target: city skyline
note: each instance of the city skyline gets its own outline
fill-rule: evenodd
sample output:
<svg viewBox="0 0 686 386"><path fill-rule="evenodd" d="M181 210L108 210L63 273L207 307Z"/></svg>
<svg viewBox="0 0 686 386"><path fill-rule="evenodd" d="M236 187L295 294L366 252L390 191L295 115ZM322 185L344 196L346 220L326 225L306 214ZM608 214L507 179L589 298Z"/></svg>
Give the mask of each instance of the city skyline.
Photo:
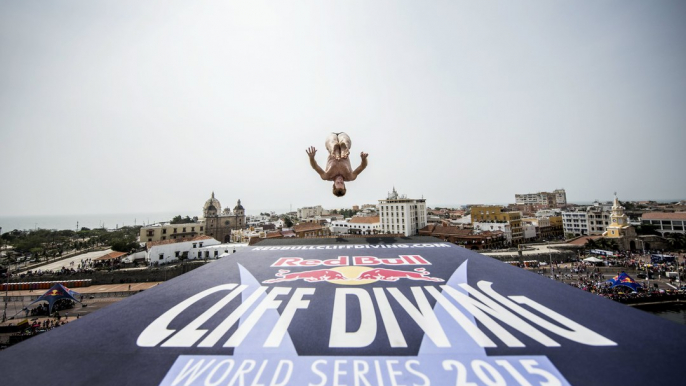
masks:
<svg viewBox="0 0 686 386"><path fill-rule="evenodd" d="M7 2L0 4L0 121L0 217L191 211L198 212L213 190L224 205L232 208L240 198L248 211L315 205L340 208L377 202L394 188L411 198L426 197L428 207L514 202L514 195L565 188L569 202L610 201L616 191L621 200L686 200L686 181L683 177L686 111L680 106L686 98L686 52L681 48L686 37L686 3L662 0L654 2L623 1L558 3L451 3L374 2L316 3L300 8L288 3L242 3L128 2L76 1L71 4ZM369 165L341 199L331 195L331 182L322 181L310 167L305 149L315 145L319 164L325 164L324 138L331 131L351 134L353 168L359 164L361 151L369 153Z"/></svg>

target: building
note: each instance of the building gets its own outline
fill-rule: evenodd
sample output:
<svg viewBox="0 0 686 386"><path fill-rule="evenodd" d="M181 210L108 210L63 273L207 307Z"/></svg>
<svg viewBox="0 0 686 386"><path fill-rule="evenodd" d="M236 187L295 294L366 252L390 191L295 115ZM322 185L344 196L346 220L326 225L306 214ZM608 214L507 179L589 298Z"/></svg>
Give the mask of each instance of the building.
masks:
<svg viewBox="0 0 686 386"><path fill-rule="evenodd" d="M472 222L473 229L484 232L493 232L498 231L502 232L505 240L504 240L508 245L512 243L512 232L510 224L507 222Z"/></svg>
<svg viewBox="0 0 686 386"><path fill-rule="evenodd" d="M562 212L563 229L565 237L570 238L584 235L588 235L588 221L587 214L585 210L578 210L574 211Z"/></svg>
<svg viewBox="0 0 686 386"><path fill-rule="evenodd" d="M574 211L570 211L562 212L563 228L565 237L573 237L587 235L601 235L605 232L607 227L610 223L611 210L612 206L596 202L585 209L578 209Z"/></svg>
<svg viewBox="0 0 686 386"><path fill-rule="evenodd" d="M610 222L603 234L604 237L611 238L625 238L623 237L635 238L636 234L635 230L629 223L628 218L624 212L624 208L619 203L617 196L615 194L615 197L610 218Z"/></svg>
<svg viewBox="0 0 686 386"><path fill-rule="evenodd" d="M331 232L328 227L317 222L306 222L293 226L292 230L295 234L295 237L302 238L309 238L330 236Z"/></svg>
<svg viewBox="0 0 686 386"><path fill-rule="evenodd" d="M208 236L201 235L193 238L180 241L176 240L166 240L147 243L147 259L151 265L166 264L175 262L181 260L199 258L199 253L203 247L207 247L220 244L218 241Z"/></svg>
<svg viewBox="0 0 686 386"><path fill-rule="evenodd" d="M323 213L325 212L322 206L318 205L316 206L307 207L299 208L297 211L297 215L300 220L315 217L320 217L325 214Z"/></svg>
<svg viewBox="0 0 686 386"><path fill-rule="evenodd" d="M523 222L522 224L523 236L525 241L528 241L533 240L537 238L537 230L535 225L531 222Z"/></svg>
<svg viewBox="0 0 686 386"><path fill-rule="evenodd" d="M203 235L208 235L218 240L221 240L226 243L231 242L231 230L240 229L245 228L246 222L245 211L239 200L232 213L228 207L221 211L221 205L212 192L211 197L205 203L203 207L203 218L199 219L198 222L177 224L165 223L151 225L142 227L139 234L141 242L145 243L172 240L185 240Z"/></svg>
<svg viewBox="0 0 686 386"><path fill-rule="evenodd" d="M381 227L380 216L355 216L350 219L349 223L351 227L349 232L353 234L370 235L381 233Z"/></svg>
<svg viewBox="0 0 686 386"><path fill-rule="evenodd" d="M384 200L379 200L379 214L382 233L401 234L408 236L417 235L419 230L426 226L427 222L427 208L425 199L408 199L405 195L399 196L394 187L392 192L388 194L388 198Z"/></svg>
<svg viewBox="0 0 686 386"><path fill-rule="evenodd" d="M474 229L463 229L458 227L429 224L419 231L419 235L426 236L432 236L448 242L450 242L471 250L489 250L503 248L506 244L505 235L500 231L482 231Z"/></svg>
<svg viewBox="0 0 686 386"><path fill-rule="evenodd" d="M522 242L524 238L521 220L522 217L521 212L515 211L507 211L499 206L471 206L471 214L472 224L477 223L492 222L496 223L501 222L507 222L510 226L512 234L511 244L517 245Z"/></svg>
<svg viewBox="0 0 686 386"><path fill-rule="evenodd" d="M526 204L535 205L543 205L550 208L563 206L567 204L566 197L566 193L564 189L555 189L552 193L544 192L521 194L515 194L515 200L517 205L528 205Z"/></svg>
<svg viewBox="0 0 686 386"><path fill-rule="evenodd" d="M246 225L245 209L241 204L241 199L238 200L233 212L227 207L222 211L221 205L212 192L211 196L205 203L203 207L203 212L205 227L205 234L219 240L224 243L228 243L233 241L231 236L233 230L243 229Z"/></svg>
<svg viewBox="0 0 686 386"><path fill-rule="evenodd" d="M347 234L370 235L381 233L381 225L379 216L356 216L342 221L332 221L330 227L332 234Z"/></svg>
<svg viewBox="0 0 686 386"><path fill-rule="evenodd" d="M686 234L686 212L677 212L673 213L659 212L650 212L642 214L641 221L642 225L650 225L655 227L656 231L661 233L663 235L667 233L677 233Z"/></svg>
<svg viewBox="0 0 686 386"><path fill-rule="evenodd" d="M180 240L194 237L204 234L205 225L203 221L195 223L172 224L168 223L156 224L142 227L139 234L140 238L140 241L145 243L169 240Z"/></svg>

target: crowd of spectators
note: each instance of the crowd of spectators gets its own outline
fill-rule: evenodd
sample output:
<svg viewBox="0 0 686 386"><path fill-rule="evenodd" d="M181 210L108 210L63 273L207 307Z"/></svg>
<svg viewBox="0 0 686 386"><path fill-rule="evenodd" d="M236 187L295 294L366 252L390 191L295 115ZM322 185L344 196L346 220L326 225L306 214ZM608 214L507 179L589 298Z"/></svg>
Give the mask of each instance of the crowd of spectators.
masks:
<svg viewBox="0 0 686 386"><path fill-rule="evenodd" d="M552 274L549 266L537 269L539 274L545 275L585 291L617 301L625 303L636 303L662 301L682 299L686 298L686 291L676 287L666 289L660 288L654 283L650 284L650 280L666 278L666 272L677 272L677 262L654 264L650 263L650 255L627 254L627 256L610 258L600 264L581 262L573 263L569 265L562 265L553 261ZM612 283L607 281L616 275L602 272L600 266L617 268L617 274L623 271L638 272L634 275L629 275L640 285L635 292L631 287L623 286L612 287ZM676 282L676 275L668 279L672 285ZM678 256L676 261L683 261L682 257ZM684 272L683 262L680 272Z"/></svg>

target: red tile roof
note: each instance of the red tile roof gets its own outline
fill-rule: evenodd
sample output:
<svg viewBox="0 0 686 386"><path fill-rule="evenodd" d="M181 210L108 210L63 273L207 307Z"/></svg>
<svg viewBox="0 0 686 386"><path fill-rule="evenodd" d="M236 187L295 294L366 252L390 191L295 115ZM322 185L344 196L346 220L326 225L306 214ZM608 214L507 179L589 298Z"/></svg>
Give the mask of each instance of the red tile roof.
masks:
<svg viewBox="0 0 686 386"><path fill-rule="evenodd" d="M93 260L106 260L115 259L126 255L128 254L124 252L120 252L114 251L112 252L96 258Z"/></svg>
<svg viewBox="0 0 686 386"><path fill-rule="evenodd" d="M380 217L378 216L370 216L368 217L352 217L349 222L352 223L363 224L367 224L380 223Z"/></svg>
<svg viewBox="0 0 686 386"><path fill-rule="evenodd" d="M686 220L686 212L677 212L673 213L665 212L650 212L642 214L642 219L647 220Z"/></svg>
<svg viewBox="0 0 686 386"><path fill-rule="evenodd" d="M323 229L324 227L318 223L301 223L294 226L293 229L294 232L299 232L315 230Z"/></svg>
<svg viewBox="0 0 686 386"><path fill-rule="evenodd" d="M582 236L567 243L567 244L574 245L585 245L587 241L592 239L593 240L598 239L603 237L601 236Z"/></svg>

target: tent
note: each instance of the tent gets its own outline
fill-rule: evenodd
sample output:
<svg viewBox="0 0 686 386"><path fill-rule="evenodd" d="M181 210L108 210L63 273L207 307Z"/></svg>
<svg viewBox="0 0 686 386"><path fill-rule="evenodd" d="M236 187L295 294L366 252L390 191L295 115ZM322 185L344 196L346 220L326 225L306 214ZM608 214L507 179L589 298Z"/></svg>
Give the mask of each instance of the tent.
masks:
<svg viewBox="0 0 686 386"><path fill-rule="evenodd" d="M595 263L603 262L604 260L599 258L593 257L589 257L585 259L583 259L584 262L588 262Z"/></svg>
<svg viewBox="0 0 686 386"><path fill-rule="evenodd" d="M80 294L66 287L61 284L57 283L41 296L31 303L29 305L42 301L47 301L49 305L49 314L51 314L53 306L58 300L63 299L69 299L80 303L81 302L75 298Z"/></svg>
<svg viewBox="0 0 686 386"><path fill-rule="evenodd" d="M638 288L643 287L627 274L624 272L622 272L617 275L611 279L607 280L607 281L612 283L611 288L619 286L623 286L631 288L635 292Z"/></svg>

